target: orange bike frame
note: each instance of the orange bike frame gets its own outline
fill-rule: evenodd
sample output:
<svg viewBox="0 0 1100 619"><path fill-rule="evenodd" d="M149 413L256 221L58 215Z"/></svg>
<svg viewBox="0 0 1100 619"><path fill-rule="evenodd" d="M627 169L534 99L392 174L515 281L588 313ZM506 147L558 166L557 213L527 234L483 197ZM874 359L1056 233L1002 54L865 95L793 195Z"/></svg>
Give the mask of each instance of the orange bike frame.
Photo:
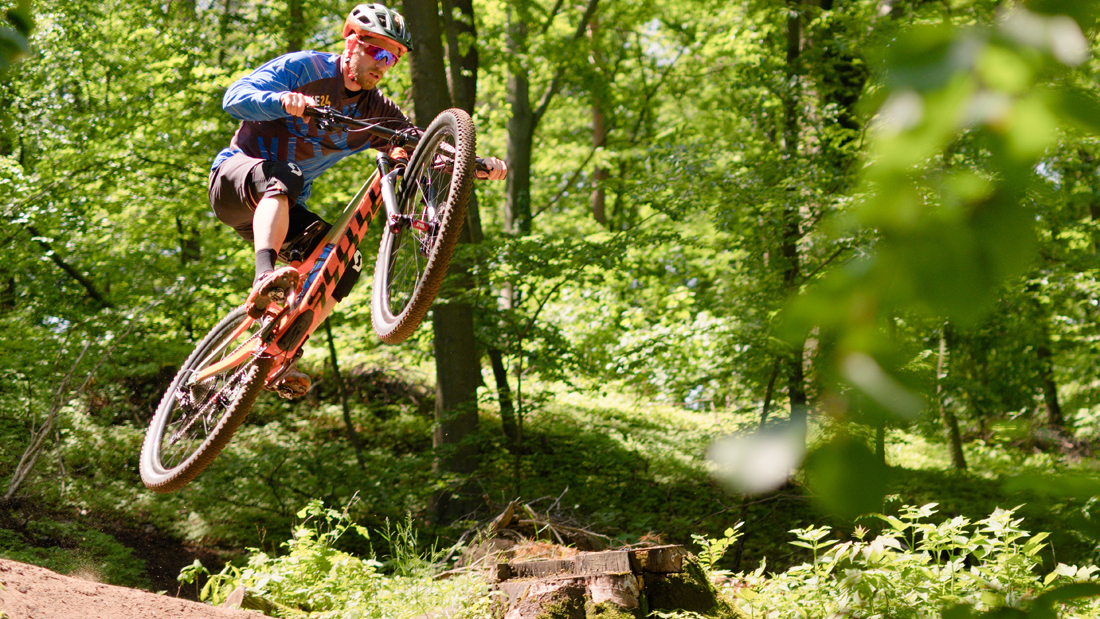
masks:
<svg viewBox="0 0 1100 619"><path fill-rule="evenodd" d="M273 320L274 324L269 323L256 335L221 360L206 367L192 376L192 383L199 383L239 365L251 357L262 354L276 358L277 363L271 375L277 376L281 367L297 356L298 349L327 316L325 309L334 306L336 302L332 295L336 285L340 281L368 227L383 205L381 182L381 170L376 170L351 201L326 235L306 260L297 266L303 283L300 292L291 296L280 314L264 316L266 320ZM246 333L256 322L252 319L245 319L226 341L232 341ZM395 148L388 154L392 160L401 164L407 163L408 155L402 148Z"/></svg>

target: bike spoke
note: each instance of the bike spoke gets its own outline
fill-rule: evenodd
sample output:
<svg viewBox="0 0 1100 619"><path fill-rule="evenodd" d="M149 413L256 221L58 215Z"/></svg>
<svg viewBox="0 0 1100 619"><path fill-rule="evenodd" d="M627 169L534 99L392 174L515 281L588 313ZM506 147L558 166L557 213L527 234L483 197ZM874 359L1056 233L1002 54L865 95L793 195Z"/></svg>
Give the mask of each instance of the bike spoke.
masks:
<svg viewBox="0 0 1100 619"><path fill-rule="evenodd" d="M437 151L419 169L411 172L415 189L409 197L403 208L408 223L394 236L389 258L389 305L393 314L399 314L412 298L425 272L426 265L447 207L453 168L454 136L444 136L434 147Z"/></svg>
<svg viewBox="0 0 1100 619"><path fill-rule="evenodd" d="M180 386L177 393L176 406L167 422L161 443L160 456L163 467L172 468L179 465L188 459L217 427L223 414L231 404L239 388L239 384L251 363L250 360L222 374L211 377L202 383ZM261 326L258 322L255 328L235 339L228 339L215 348L199 365L196 371L219 361L234 353L254 337Z"/></svg>

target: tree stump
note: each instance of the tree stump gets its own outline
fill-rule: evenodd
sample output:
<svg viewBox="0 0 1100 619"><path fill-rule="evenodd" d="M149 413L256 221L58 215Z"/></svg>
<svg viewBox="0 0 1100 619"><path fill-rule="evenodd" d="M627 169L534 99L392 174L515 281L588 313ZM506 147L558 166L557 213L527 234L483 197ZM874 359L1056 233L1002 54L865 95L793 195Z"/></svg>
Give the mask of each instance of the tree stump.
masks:
<svg viewBox="0 0 1100 619"><path fill-rule="evenodd" d="M490 575L500 596L495 615L504 619L644 619L653 610L688 610L702 615L724 619L739 618L745 616L731 604L720 597L695 559L681 546L659 546L649 548L582 553L570 559L496 564Z"/></svg>

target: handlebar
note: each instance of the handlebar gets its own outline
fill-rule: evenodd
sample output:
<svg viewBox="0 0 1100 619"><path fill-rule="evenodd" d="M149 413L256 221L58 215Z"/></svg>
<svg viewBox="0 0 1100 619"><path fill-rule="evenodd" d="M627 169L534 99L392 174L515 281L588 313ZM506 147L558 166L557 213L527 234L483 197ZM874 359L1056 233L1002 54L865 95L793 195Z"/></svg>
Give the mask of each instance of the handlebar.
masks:
<svg viewBox="0 0 1100 619"><path fill-rule="evenodd" d="M329 106L306 106L303 116L317 119L318 128L325 131L347 125L363 129L378 137L386 140L399 147L410 146L415 147L419 142L419 138L424 129L413 127L402 131L391 129L379 123L373 123L342 115ZM488 173L489 169L482 158L475 158L475 170Z"/></svg>
<svg viewBox="0 0 1100 619"><path fill-rule="evenodd" d="M319 128L326 131L346 124L366 130L376 136L392 142L396 145L401 147L409 145L415 146L419 140L419 136L406 131L397 131L384 126L379 123L372 123L339 114L333 108L326 106L307 106L304 111L304 116L318 119L317 123ZM416 132L422 131L417 127Z"/></svg>

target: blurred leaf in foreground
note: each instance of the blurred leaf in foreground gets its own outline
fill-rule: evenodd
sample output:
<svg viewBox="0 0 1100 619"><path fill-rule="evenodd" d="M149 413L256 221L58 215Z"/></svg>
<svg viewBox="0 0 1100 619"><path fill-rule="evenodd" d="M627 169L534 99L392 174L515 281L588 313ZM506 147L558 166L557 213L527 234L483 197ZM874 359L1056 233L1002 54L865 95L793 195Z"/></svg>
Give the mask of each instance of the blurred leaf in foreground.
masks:
<svg viewBox="0 0 1100 619"><path fill-rule="evenodd" d="M13 27L0 26L0 73L6 72L9 67L30 51L28 37L33 27L30 9L30 0L20 0L17 8L6 10L6 19Z"/></svg>
<svg viewBox="0 0 1100 619"><path fill-rule="evenodd" d="M785 483L804 455L804 439L801 432L793 426L786 426L782 429L764 430L749 434L725 437L714 442L708 450L708 458L716 466L715 475L735 492L749 494L757 494L775 490Z"/></svg>
<svg viewBox="0 0 1100 619"><path fill-rule="evenodd" d="M880 457L876 456L863 442L848 436L840 436L811 453L805 462L806 482L815 497L826 510L846 518L853 519L861 515L881 511L883 500L886 494L889 470Z"/></svg>

